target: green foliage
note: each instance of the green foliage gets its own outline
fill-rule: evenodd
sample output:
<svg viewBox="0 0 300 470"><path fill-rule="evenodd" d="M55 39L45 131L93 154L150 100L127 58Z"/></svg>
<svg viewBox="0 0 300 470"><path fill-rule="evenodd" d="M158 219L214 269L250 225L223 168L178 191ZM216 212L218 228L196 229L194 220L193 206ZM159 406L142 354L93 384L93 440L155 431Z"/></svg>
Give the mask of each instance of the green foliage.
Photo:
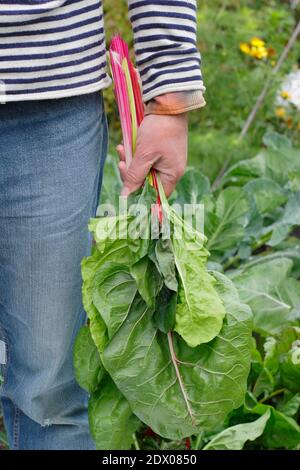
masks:
<svg viewBox="0 0 300 470"><path fill-rule="evenodd" d="M90 330L87 326L83 326L80 330L77 336L74 347L74 361L75 377L80 386L90 393L94 392L96 389L98 384L102 379L104 371L100 358L99 353L91 336Z"/></svg>
<svg viewBox="0 0 300 470"><path fill-rule="evenodd" d="M206 262L208 253L204 247L205 237L180 217L169 204L158 180L160 197L166 220L170 221L170 238L165 237L164 228L157 239L149 239L151 206L156 200L156 192L148 183L128 199L128 213L91 219L89 226L96 244L91 257L83 261L83 296L89 318L89 331L100 354L102 366L107 373L102 373L96 385L92 376L89 357L80 361L80 354L91 356L95 351L83 343L87 338L80 333L76 343L74 364L79 383L92 392L89 409L92 433L99 448L103 448L103 442L114 430L108 431L110 423L114 422L116 437L111 436L111 446L115 446L121 431L114 416L104 416L116 407L101 408L97 401L106 403L103 389L117 386L116 401L117 414L121 428L125 418L135 422L134 415L149 426L161 436L173 439L181 439L202 429L211 430L234 409L243 403L250 363L251 315L249 308L241 303L231 282L219 273L207 273ZM132 211L138 202L148 209L144 215L139 208L139 236L135 237L131 225L137 223ZM169 319L162 319L163 314L171 314ZM133 414L131 419L128 414L129 408ZM201 185L206 178L200 178Z"/></svg>
<svg viewBox="0 0 300 470"><path fill-rule="evenodd" d="M231 427L229 427L212 438L209 442L202 450L241 450L244 446L247 440L253 441L262 435L265 429L267 423L270 417L270 410L267 410L266 413L256 420L248 423L236 425Z"/></svg>
<svg viewBox="0 0 300 470"><path fill-rule="evenodd" d="M205 231L211 258L209 265L218 271L205 272L205 282L198 282L202 275L198 272L186 284L192 295L199 294L200 304L206 293L201 290L211 276L213 286L217 291L226 312L221 331L208 343L193 347L189 339L197 336L197 325L189 315L190 301L181 305L189 326L186 341L173 332L173 345L176 356L180 359L179 366L183 383L189 383L188 394L189 406L194 421L190 421L186 403L170 358L170 346L167 333L177 327L175 317L180 295L172 299L172 293L182 288L179 272L184 272L184 280L194 268L194 261L183 248L160 239L155 248L149 248L149 261L136 263L136 258L126 255L126 250L110 254L120 242L105 247L104 261L110 260L108 272L123 272L125 291L115 296L115 301L124 305L118 310L123 321L108 341L107 332L111 325L106 316L106 290L115 290L114 283L101 284L101 311L98 329L106 339L101 351L102 361L132 413L157 433L155 438L147 436L141 423L137 432L141 448L167 449L185 448L185 436L190 436L193 449L296 449L300 443L300 429L298 424L300 409L300 283L300 243L292 232L300 224L297 218L297 205L293 202L298 196L298 188L291 184L290 175L300 167L300 155L290 141L275 133L269 133L263 138L266 148L255 157L247 159L229 168L216 190L212 191L209 181L200 171L189 168L179 184L172 200L178 204L192 203L205 203ZM151 271L160 272L164 285L159 301L159 308L155 309L150 299L161 287L155 275L151 277ZM203 239L189 236L204 262L208 254L203 247ZM276 244L270 243L282 220L287 221L284 234ZM251 320L248 307L252 308L255 339L250 343ZM138 283L140 278L149 280L144 290ZM167 206L168 215L176 221L178 216ZM116 266L114 256L126 259ZM295 213L294 219L287 219L285 214ZM247 376L249 392L245 393L245 380ZM98 247L101 251L105 245L98 242ZM252 358L249 373L249 360L250 354ZM94 290L97 285L94 274ZM92 228L96 234L96 223ZM143 253L141 246L137 251Z"/></svg>

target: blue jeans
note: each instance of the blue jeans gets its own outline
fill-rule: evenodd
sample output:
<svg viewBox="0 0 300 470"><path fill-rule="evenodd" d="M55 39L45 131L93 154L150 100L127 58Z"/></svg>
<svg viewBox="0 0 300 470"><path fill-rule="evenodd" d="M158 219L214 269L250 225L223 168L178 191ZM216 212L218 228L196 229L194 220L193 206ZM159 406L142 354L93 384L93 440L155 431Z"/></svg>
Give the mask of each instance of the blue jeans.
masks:
<svg viewBox="0 0 300 470"><path fill-rule="evenodd" d="M101 93L94 93L77 97L36 102L9 103L0 106L0 350L1 374L3 378L1 389L1 400L5 424L11 449L94 449L93 444L89 435L87 413L87 395L75 382L72 362L73 344L76 333L86 319L81 300L81 276L80 265L82 258L90 253L91 240L87 227L89 218L95 215L100 189L104 162L107 150L107 128Z"/></svg>

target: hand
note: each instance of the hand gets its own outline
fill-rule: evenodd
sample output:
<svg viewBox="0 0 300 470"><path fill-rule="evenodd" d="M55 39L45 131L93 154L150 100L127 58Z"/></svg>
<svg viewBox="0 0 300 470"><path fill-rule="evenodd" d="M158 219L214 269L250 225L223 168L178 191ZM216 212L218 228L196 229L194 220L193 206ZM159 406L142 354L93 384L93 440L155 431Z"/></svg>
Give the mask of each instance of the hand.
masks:
<svg viewBox="0 0 300 470"><path fill-rule="evenodd" d="M167 196L171 194L177 183L184 173L187 160L188 121L187 114L171 115L153 115L149 114L144 118L138 130L136 150L135 155L128 169L126 167L124 149L123 145L118 145L117 150L120 158L119 169L124 184L121 195L126 196L140 188L144 182L151 168L155 168L159 172L164 189Z"/></svg>

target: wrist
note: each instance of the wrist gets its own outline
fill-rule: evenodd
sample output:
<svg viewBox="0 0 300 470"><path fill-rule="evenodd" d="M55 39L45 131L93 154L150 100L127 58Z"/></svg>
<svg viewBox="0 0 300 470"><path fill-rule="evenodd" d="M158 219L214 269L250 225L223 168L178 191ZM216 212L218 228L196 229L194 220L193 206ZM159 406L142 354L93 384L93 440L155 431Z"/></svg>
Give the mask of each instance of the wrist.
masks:
<svg viewBox="0 0 300 470"><path fill-rule="evenodd" d="M173 115L184 114L188 114L189 111L203 107L206 103L201 90L193 90L195 91L177 92L167 93L156 97L151 100L147 103L145 107L145 115L152 114Z"/></svg>

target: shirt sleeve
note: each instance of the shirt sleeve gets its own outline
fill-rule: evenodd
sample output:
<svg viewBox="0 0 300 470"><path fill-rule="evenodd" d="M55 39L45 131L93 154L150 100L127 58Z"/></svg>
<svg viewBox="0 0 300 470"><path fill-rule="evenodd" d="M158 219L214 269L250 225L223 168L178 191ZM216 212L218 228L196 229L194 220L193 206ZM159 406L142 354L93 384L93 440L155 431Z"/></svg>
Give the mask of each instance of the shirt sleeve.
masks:
<svg viewBox="0 0 300 470"><path fill-rule="evenodd" d="M147 103L145 107L145 115L150 114L160 114L169 115L180 114L196 109L204 107L206 103L201 90L197 90L193 91L189 91L168 93L160 95L154 98Z"/></svg>
<svg viewBox="0 0 300 470"><path fill-rule="evenodd" d="M144 103L160 95L172 92L195 91L205 91L200 68L201 60L196 41L196 0L128 0L129 8L129 15L133 28L136 63L141 77Z"/></svg>

